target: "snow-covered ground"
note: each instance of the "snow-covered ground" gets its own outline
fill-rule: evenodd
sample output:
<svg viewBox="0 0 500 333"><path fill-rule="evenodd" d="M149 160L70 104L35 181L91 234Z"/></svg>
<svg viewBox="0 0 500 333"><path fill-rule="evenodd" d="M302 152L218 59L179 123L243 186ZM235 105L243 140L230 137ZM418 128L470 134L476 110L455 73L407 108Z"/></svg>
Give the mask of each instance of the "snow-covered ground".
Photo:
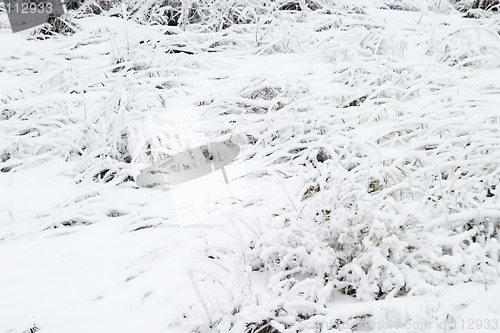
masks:
<svg viewBox="0 0 500 333"><path fill-rule="evenodd" d="M12 34L7 27L0 29L0 301L0 332L18 333L93 332L335 332L339 331L416 332L500 332L499 234L500 212L500 18L493 16L480 19L465 18L445 6L419 11L383 10L369 4L330 11L278 12L254 23L207 31L195 25L185 28L141 25L118 17L92 16L75 19L76 32L69 36L24 32ZM239 156L229 169L230 183L227 187L219 172L169 189L138 188L133 180L142 169L157 161L206 141L232 140L242 148Z"/></svg>

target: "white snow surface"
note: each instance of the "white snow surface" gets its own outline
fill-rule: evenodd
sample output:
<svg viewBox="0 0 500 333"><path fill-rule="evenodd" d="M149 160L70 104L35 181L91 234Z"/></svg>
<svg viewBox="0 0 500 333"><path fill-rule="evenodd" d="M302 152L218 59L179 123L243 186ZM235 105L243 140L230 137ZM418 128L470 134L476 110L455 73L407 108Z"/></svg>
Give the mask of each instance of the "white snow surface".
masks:
<svg viewBox="0 0 500 333"><path fill-rule="evenodd" d="M119 17L92 16L73 19L77 31L69 36L25 32L13 34L0 23L0 326L0 333L209 332L334 332L368 331L387 332L500 332L499 234L500 214L500 19L494 15L479 19L466 18L446 6L410 11L378 9L368 3L363 10L281 12L256 23L236 25L220 31L143 25ZM133 181L142 168L203 142L231 140L242 147L227 188L220 173L168 189L139 189ZM194 218L193 223L182 223L178 217Z"/></svg>

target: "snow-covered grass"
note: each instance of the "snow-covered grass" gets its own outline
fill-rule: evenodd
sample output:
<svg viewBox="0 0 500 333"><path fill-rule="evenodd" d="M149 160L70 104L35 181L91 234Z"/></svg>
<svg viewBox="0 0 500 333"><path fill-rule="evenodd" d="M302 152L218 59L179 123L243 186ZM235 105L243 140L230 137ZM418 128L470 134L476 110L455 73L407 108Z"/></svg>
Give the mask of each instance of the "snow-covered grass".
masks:
<svg viewBox="0 0 500 333"><path fill-rule="evenodd" d="M0 29L0 189L0 332L138 332L260 332L395 331L443 331L498 330L498 259L500 131L500 21L494 14L475 19L463 17L444 1L396 1L360 2L296 1L304 11L279 10L287 1L180 2L179 26L159 25L169 9L156 2L127 2L95 17L95 2L87 1L71 21L74 33L49 35L51 28L15 35ZM133 179L146 166L198 144L200 124L208 141L232 140L243 148L235 164L244 165L246 174L231 181L248 189L225 199L213 199L213 188L198 188L202 198L184 211L207 212L206 219L195 226L179 228L174 194L189 190L187 185L173 190L138 189ZM191 113L198 113L199 123L187 122ZM189 17L188 4L199 4Z"/></svg>

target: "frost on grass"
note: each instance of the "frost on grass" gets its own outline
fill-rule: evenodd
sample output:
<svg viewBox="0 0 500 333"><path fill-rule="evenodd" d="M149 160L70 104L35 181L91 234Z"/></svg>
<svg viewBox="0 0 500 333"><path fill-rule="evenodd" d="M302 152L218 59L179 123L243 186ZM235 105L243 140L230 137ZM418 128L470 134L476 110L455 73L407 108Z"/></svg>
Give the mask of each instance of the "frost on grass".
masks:
<svg viewBox="0 0 500 333"><path fill-rule="evenodd" d="M432 36L411 27L396 35L381 22L364 15L363 23L348 15L337 25L346 27L344 31L321 29L310 43L319 50L314 57L336 64L325 81L332 86L328 92L320 91L306 77L293 84L255 81L237 98L211 101L207 111L221 115L245 113L254 122L238 125L234 135L248 140L247 157L265 164L254 175L283 178L285 182L297 179L302 186L288 188L291 201L272 209L272 223L266 224L260 236L250 241L244 255L252 273L241 273L243 279L264 273L267 278L257 286L249 282L240 288L247 300L234 304L233 313L218 317L202 328L217 326L217 330L291 332L322 323L334 323L329 328L357 327L377 316L376 306L362 311L330 311L336 306L332 295L348 295L363 301L378 301L405 296L439 295L444 286L471 282L489 285L498 281L498 229L500 221L500 209L497 189L500 177L498 86L491 81L478 84L475 78L499 67L499 38L496 32L475 22L465 27L445 26ZM288 45L298 53L308 48L290 38ZM305 39L309 37L305 24L299 37ZM404 312L400 325L413 316ZM376 28L360 33L362 25ZM265 121L271 114L276 123L270 124Z"/></svg>
<svg viewBox="0 0 500 333"><path fill-rule="evenodd" d="M74 33L66 39L55 33L43 40L35 33L27 42L41 51L5 58L1 65L13 76L29 77L31 84L0 98L0 172L12 175L57 158L73 165L65 174L78 183L104 185L126 191L132 189L138 170L186 149L192 142L192 129L178 118L187 108L200 113L209 140L232 139L242 147L241 158L250 164L247 177L260 190L238 205L239 212L231 216L234 235L243 234L232 243L207 246L203 253L203 268L190 270L190 282L197 298L186 312L188 330L204 332L295 332L327 321L334 330L345 324L355 327L377 316L377 302L417 295L439 295L445 286L471 282L489 285L498 281L498 252L500 152L498 68L500 64L499 19L487 14L476 20L464 18L444 2L386 1L352 3L347 1L198 1L108 3L92 1L81 4ZM124 233L155 228L165 222L164 216L140 214L140 208L162 197L158 192L142 192L118 203L112 194L103 190L74 195L51 212L39 217L36 231L72 227L76 229L111 220L128 220ZM343 310L334 303L345 296L369 305ZM401 325L413 315L401 309ZM16 230L12 238L35 231ZM439 316L446 317L452 313L440 308ZM434 318L430 310L422 316ZM387 305L388 313L398 306Z"/></svg>

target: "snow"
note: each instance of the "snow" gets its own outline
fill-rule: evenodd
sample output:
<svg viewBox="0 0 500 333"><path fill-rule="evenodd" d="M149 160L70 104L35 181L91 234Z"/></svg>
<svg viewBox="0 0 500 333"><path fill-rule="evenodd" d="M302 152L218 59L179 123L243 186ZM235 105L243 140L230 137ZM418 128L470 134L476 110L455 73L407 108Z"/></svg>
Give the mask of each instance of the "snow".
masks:
<svg viewBox="0 0 500 333"><path fill-rule="evenodd" d="M317 332L322 331L433 332L500 331L498 245L500 158L500 27L498 17L487 15L479 19L465 18L444 2L340 2L327 11L276 12L255 2L247 7L264 11L258 19L219 30L229 7L215 1L203 24L172 27L136 23L159 7L120 8L129 18L80 14L72 20L76 33L45 35L40 31L11 34L7 28L0 29L0 332L259 332ZM229 140L242 147L237 159L226 168L230 183L226 185L220 171L168 188L139 188L133 180L144 168L195 146ZM403 3L416 11L388 10ZM153 14L148 22L161 19Z"/></svg>

